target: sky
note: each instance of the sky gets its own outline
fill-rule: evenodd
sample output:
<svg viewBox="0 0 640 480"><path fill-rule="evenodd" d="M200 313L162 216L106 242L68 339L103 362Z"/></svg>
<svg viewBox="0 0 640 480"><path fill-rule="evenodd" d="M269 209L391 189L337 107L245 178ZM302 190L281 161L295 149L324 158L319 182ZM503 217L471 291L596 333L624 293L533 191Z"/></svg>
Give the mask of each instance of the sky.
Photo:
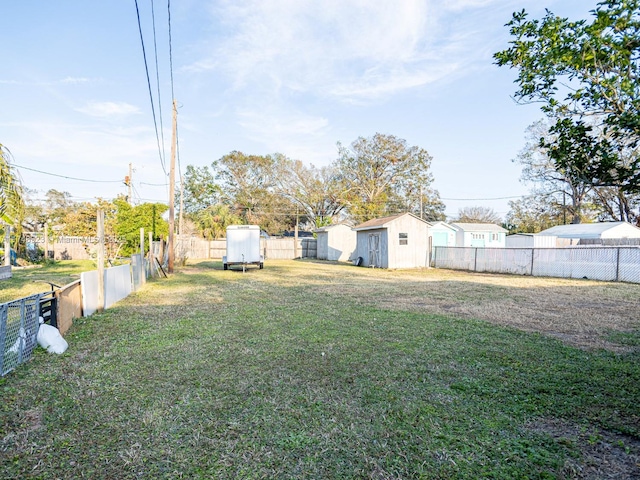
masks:
<svg viewBox="0 0 640 480"><path fill-rule="evenodd" d="M492 54L509 46L508 22L513 12L526 9L532 18L542 18L546 9L575 20L588 17L597 0L173 0L125 0L92 3L85 0L0 1L2 24L0 31L0 139L33 199L42 199L49 188L69 193L73 201L91 201L128 193L124 181L131 163L133 197L136 202L168 202L172 123L172 95L178 105L178 171L183 173L188 165L205 167L233 150L259 155L278 153L320 167L338 159L338 142L347 147L357 138L389 133L429 152L435 187L447 207L445 213L453 219L464 206L485 206L504 217L509 209L508 202L527 194L531 187L520 182L521 167L512 161L524 147L526 127L543 117L538 104L518 105L513 99L517 71L495 65Z"/></svg>

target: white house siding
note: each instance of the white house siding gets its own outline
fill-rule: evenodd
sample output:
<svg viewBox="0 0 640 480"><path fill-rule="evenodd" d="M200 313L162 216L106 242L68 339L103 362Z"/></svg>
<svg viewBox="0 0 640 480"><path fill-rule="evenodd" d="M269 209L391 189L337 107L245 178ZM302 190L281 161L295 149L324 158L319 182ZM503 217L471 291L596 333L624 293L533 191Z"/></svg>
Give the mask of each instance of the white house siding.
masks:
<svg viewBox="0 0 640 480"><path fill-rule="evenodd" d="M327 227L317 231L318 249L318 259L337 261L349 261L353 258L356 247L356 232L347 225L341 224Z"/></svg>
<svg viewBox="0 0 640 480"><path fill-rule="evenodd" d="M601 238L640 238L640 229L634 226L627 223L623 223L605 231L601 233Z"/></svg>
<svg viewBox="0 0 640 480"><path fill-rule="evenodd" d="M429 259L429 225L411 216L404 216L389 224L388 229L389 247L388 252L389 258L388 260L389 268L406 268L427 267ZM407 245L400 245L400 233L407 233Z"/></svg>

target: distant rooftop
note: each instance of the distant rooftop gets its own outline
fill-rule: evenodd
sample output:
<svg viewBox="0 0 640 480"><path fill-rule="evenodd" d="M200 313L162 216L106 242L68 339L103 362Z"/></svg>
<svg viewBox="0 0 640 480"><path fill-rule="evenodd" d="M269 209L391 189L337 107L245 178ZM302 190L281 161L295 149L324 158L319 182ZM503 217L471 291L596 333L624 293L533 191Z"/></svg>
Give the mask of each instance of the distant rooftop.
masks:
<svg viewBox="0 0 640 480"><path fill-rule="evenodd" d="M605 232L611 229L624 226L622 229L632 232L634 228L640 235L640 229L624 221L618 221L616 222L603 222L593 223L575 224L561 225L549 228L538 233L538 235L553 235L562 238L597 238Z"/></svg>
<svg viewBox="0 0 640 480"><path fill-rule="evenodd" d="M507 232L509 231L500 226L496 224L488 223L470 223L452 222L451 225L458 229L466 231L476 231L499 232Z"/></svg>

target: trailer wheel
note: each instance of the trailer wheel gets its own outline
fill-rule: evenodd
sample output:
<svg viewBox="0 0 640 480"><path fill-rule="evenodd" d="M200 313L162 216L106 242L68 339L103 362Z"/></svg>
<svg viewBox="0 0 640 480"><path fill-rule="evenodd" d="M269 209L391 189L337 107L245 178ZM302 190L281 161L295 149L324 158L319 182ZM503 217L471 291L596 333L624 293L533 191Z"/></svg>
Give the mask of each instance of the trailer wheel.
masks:
<svg viewBox="0 0 640 480"><path fill-rule="evenodd" d="M261 263L259 265L259 269L263 269L264 265L265 264Z"/></svg>
<svg viewBox="0 0 640 480"><path fill-rule="evenodd" d="M224 263L226 264L223 264L223 270L228 270L228 264Z"/></svg>

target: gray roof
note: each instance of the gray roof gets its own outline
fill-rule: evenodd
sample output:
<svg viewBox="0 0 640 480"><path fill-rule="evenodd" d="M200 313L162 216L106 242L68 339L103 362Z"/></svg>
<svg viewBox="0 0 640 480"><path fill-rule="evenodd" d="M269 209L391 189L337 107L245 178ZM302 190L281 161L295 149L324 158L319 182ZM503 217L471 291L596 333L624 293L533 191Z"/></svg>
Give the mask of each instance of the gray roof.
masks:
<svg viewBox="0 0 640 480"><path fill-rule="evenodd" d="M505 233L509 231L498 225L489 223L468 223L454 222L450 224L455 228L464 231L471 231L494 232L503 232Z"/></svg>
<svg viewBox="0 0 640 480"><path fill-rule="evenodd" d="M626 225L623 229L629 231L637 230L640 235L640 229L624 221L619 221L617 222L605 222L578 224L561 225L549 228L538 233L538 235L554 235L563 238L598 238L605 232L610 229Z"/></svg>

